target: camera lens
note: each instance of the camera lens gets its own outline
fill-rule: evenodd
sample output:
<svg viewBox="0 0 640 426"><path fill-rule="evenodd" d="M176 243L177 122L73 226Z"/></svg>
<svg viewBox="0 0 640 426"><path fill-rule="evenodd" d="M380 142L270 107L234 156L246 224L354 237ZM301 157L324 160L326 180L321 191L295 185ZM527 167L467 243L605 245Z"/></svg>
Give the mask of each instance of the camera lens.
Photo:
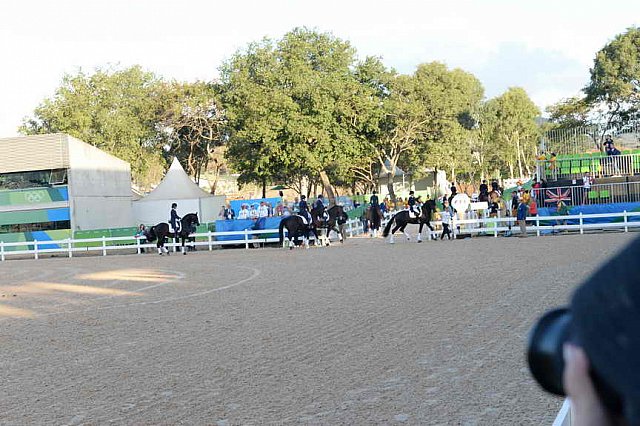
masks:
<svg viewBox="0 0 640 426"><path fill-rule="evenodd" d="M561 396L565 395L562 378L564 368L563 349L563 344L569 340L569 332L571 320L571 314L568 308L561 308L550 311L543 315L530 331L528 346L528 359L529 367L536 381L547 391Z"/></svg>

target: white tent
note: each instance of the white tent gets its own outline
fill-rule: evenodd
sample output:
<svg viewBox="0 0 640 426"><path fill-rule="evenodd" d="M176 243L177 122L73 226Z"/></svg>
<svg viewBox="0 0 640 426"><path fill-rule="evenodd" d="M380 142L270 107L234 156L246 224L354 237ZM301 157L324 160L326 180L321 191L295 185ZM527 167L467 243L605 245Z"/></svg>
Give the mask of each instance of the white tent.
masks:
<svg viewBox="0 0 640 426"><path fill-rule="evenodd" d="M177 211L180 216L190 213L197 212L201 223L216 221L218 212L225 203L225 196L214 196L204 191L190 179L175 157L170 168L161 182L154 190L140 200L133 202L133 213L136 223L155 224L162 222L168 222L172 203L178 203Z"/></svg>

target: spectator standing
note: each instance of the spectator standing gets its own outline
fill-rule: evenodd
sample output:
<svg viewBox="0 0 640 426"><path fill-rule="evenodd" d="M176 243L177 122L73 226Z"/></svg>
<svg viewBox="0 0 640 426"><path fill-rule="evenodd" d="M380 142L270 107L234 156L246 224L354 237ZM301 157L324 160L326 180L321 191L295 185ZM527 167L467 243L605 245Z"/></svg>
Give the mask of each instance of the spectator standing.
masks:
<svg viewBox="0 0 640 426"><path fill-rule="evenodd" d="M450 208L447 200L445 200L443 204L443 209L440 213L441 220L442 224L442 232L439 240L443 240L445 235L446 235L449 240L453 239L452 238L450 226L452 216Z"/></svg>
<svg viewBox="0 0 640 426"><path fill-rule="evenodd" d="M514 189L512 193L511 204L511 216L515 218L518 207L519 203L519 199L518 192Z"/></svg>
<svg viewBox="0 0 640 426"><path fill-rule="evenodd" d="M527 237L526 223L526 219L528 211L528 206L522 199L519 203L517 210L517 218L520 228L520 237L524 238Z"/></svg>
<svg viewBox="0 0 640 426"><path fill-rule="evenodd" d="M250 219L255 220L259 219L258 218L258 209L256 209L255 205L251 205L249 212Z"/></svg>
<svg viewBox="0 0 640 426"><path fill-rule="evenodd" d="M589 200L588 196L591 189L591 184L592 186L593 181L589 172L586 172L584 176L583 177L583 204L588 204Z"/></svg>
<svg viewBox="0 0 640 426"><path fill-rule="evenodd" d="M242 203L244 204L241 205L241 209L238 215L238 219L241 220L251 219L250 218L250 214L248 209L247 208L247 204Z"/></svg>
<svg viewBox="0 0 640 426"><path fill-rule="evenodd" d="M283 217L287 217L291 215L291 211L289 210L288 206L283 206L282 215Z"/></svg>
<svg viewBox="0 0 640 426"><path fill-rule="evenodd" d="M143 245L147 243L146 236L146 228L144 224L140 224L137 231L135 235L135 238L139 239L140 246L141 245ZM140 247L141 253L145 253L145 249Z"/></svg>
<svg viewBox="0 0 640 426"><path fill-rule="evenodd" d="M487 182L486 180L482 180L482 182L479 187L479 190L480 194L484 194L482 193L488 194L488 187Z"/></svg>
<svg viewBox="0 0 640 426"><path fill-rule="evenodd" d="M257 218L265 218L269 217L269 211L268 207L265 202L266 201L261 201L257 213Z"/></svg>

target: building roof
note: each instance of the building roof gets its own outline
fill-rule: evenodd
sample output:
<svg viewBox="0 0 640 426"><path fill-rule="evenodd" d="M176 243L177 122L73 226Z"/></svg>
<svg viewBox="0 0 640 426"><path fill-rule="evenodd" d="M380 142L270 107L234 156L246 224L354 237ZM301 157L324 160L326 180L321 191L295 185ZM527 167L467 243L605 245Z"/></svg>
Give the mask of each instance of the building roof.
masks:
<svg viewBox="0 0 640 426"><path fill-rule="evenodd" d="M165 176L158 186L140 201L146 201L165 200L170 201L183 199L196 199L212 197L212 195L204 191L196 184L192 181L182 167L179 161L175 157Z"/></svg>

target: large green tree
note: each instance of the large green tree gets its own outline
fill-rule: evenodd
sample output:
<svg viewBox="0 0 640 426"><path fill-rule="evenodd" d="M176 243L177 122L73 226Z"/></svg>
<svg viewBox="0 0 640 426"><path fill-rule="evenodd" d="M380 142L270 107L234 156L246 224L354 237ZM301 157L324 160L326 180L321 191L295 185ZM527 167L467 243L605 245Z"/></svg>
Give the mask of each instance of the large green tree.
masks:
<svg viewBox="0 0 640 426"><path fill-rule="evenodd" d="M168 141L166 153L168 157L177 157L185 167L187 171L198 182L202 173L210 169L215 179L211 188L215 189L215 182L222 166L214 152L219 147L223 145L225 137L224 133L225 117L224 112L220 105L216 88L213 84L205 82L173 83L166 86L166 100L162 103L167 106L159 126L165 133Z"/></svg>
<svg viewBox="0 0 640 426"><path fill-rule="evenodd" d="M319 178L333 202L335 198L330 179L348 179L353 160L362 155L364 147L364 134L373 117L371 112L376 106L375 100L367 86L361 84L353 74L357 63L355 49L347 42L326 33L320 33L306 29L295 29L276 42L266 39L259 43L252 43L246 50L236 53L221 69L224 92L224 104L229 122L228 157L234 168L240 172L242 180L263 183L276 180L284 182L306 174L310 179Z"/></svg>
<svg viewBox="0 0 640 426"><path fill-rule="evenodd" d="M444 169L455 175L456 169L465 168L470 162L470 129L465 128L462 118L471 115L477 108L483 96L483 89L479 81L470 74L458 69L450 70L442 63L421 64L413 75L394 75L387 85L388 93L382 100L384 116L380 122L378 137L370 141L371 149L378 161L382 174L392 176L397 166L413 173L418 178L427 166ZM395 196L390 178L388 187L391 197Z"/></svg>
<svg viewBox="0 0 640 426"><path fill-rule="evenodd" d="M164 83L152 73L145 71L138 65L123 70L105 69L98 69L91 75L80 72L75 75L65 75L60 86L52 97L46 99L35 109L33 117L25 118L20 131L25 134L36 134L60 132L69 134L108 152L130 163L135 180L143 186L156 178L165 165L158 147L164 142L156 127L164 109L161 102Z"/></svg>
<svg viewBox="0 0 640 426"><path fill-rule="evenodd" d="M604 47L596 53L593 66L590 70L590 81L583 90L584 96L565 99L547 108L553 128L570 128L585 127L586 131L578 136L589 138L597 149L604 150L603 143L605 133L612 128L620 128L629 123L640 119L640 29L634 27L618 35Z"/></svg>
<svg viewBox="0 0 640 426"><path fill-rule="evenodd" d="M517 167L520 176L530 175L535 158L538 140L540 133L540 128L536 121L540 114L539 110L529 97L525 90L517 87L507 89L505 93L495 99L494 111L496 118L494 132L497 144L496 151L499 155L511 178L515 177L515 168Z"/></svg>

